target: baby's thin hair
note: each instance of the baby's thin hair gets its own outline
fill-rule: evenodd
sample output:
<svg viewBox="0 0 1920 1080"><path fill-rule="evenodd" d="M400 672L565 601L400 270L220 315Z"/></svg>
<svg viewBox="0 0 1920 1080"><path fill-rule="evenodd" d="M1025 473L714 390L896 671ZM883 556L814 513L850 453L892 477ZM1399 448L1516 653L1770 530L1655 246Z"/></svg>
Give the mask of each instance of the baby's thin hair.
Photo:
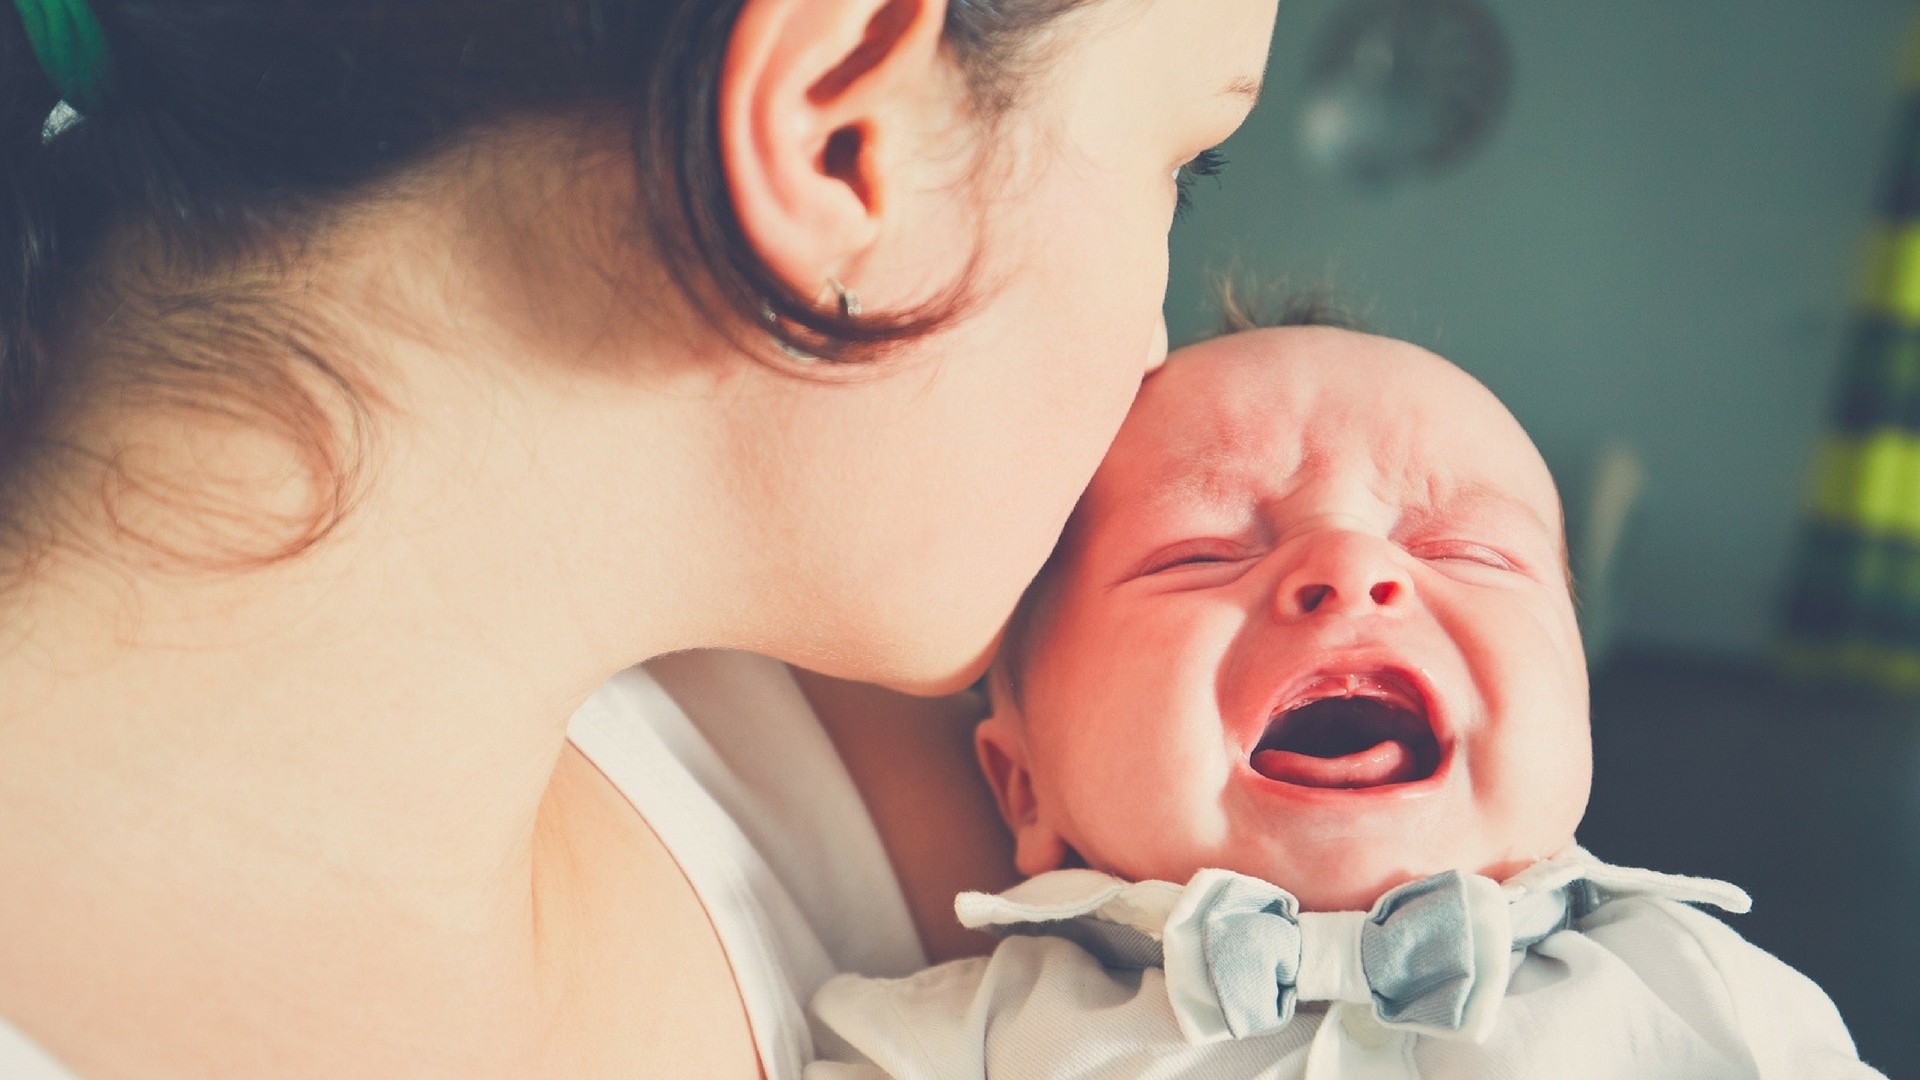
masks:
<svg viewBox="0 0 1920 1080"><path fill-rule="evenodd" d="M1195 340L1194 344L1233 334L1262 329L1293 326L1322 326L1361 332L1372 332L1365 320L1325 285L1317 285L1304 290L1293 289L1283 280L1271 283L1249 282L1241 274L1223 273L1216 278L1214 288L1217 317L1213 331Z"/></svg>

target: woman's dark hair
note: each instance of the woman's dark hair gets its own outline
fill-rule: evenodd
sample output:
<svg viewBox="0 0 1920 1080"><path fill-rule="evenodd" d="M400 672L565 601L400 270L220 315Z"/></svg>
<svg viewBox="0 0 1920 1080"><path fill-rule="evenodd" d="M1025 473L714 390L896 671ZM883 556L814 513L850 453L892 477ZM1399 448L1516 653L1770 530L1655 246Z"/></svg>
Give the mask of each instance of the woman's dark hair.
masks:
<svg viewBox="0 0 1920 1080"><path fill-rule="evenodd" d="M175 403L278 424L309 457L325 495L281 557L318 541L344 509L353 454L340 448L339 404L356 416L363 403L350 378L298 326L281 282L239 269L264 253L292 251L326 211L474 133L520 117L604 117L630 130L640 221L690 300L715 322L778 315L769 330L829 359L854 359L927 332L957 315L969 293L965 282L913 311L850 316L792 291L753 253L730 203L717 138L718 75L742 0L91 0L113 54L108 91L79 121L50 120L60 97L32 54L18 10L0 10L0 551L20 523L27 484L82 373L67 343L85 312L127 312L113 345L145 369L135 382ZM1045 24L1088 0L950 0L945 36L987 123L1012 106ZM150 287L142 296L117 295L132 280ZM322 403L315 386L340 398Z"/></svg>

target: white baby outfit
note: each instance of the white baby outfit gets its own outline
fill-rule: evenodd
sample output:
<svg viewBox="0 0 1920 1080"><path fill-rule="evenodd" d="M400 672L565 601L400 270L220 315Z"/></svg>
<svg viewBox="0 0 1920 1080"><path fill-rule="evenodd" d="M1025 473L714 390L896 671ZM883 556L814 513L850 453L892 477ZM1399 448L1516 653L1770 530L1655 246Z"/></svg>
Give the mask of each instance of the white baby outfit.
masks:
<svg viewBox="0 0 1920 1080"><path fill-rule="evenodd" d="M1731 884L1608 865L1576 847L1500 883L1472 875L1446 874L1392 891L1371 912L1301 913L1289 893L1228 871L1204 870L1188 883L1128 882L1090 869L1045 873L997 896L965 893L955 905L963 923L1006 935L992 956L948 963L900 980L841 975L827 983L813 1003L834 1059L809 1066L806 1080L900 1080L1156 1078L1362 1080L1417 1077L1465 1080L1819 1080L1881 1076L1860 1061L1834 1005L1813 983L1690 903L1744 912L1750 901Z"/></svg>

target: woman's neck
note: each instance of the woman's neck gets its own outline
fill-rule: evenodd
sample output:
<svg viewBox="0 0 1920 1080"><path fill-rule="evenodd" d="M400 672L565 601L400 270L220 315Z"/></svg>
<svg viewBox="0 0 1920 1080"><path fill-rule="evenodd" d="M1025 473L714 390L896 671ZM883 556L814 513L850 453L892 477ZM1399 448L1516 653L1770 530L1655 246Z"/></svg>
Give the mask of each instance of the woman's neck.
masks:
<svg viewBox="0 0 1920 1080"><path fill-rule="evenodd" d="M430 353L414 337L380 343L409 382L360 503L317 549L265 568L232 572L184 570L105 532L56 542L7 596L0 674L0 882L0 968L41 996L67 978L70 999L105 993L89 977L128 987L184 986L217 971L230 994L236 985L332 1024L384 1000L443 1000L445 1014L475 1018L478 1038L510 1038L552 995L560 914L585 904L571 791L562 766L568 717L602 680L625 665L675 649L736 643L690 615L728 607L727 549L702 499L710 404L700 391L514 378L514 356ZM257 454L257 439L223 444L195 432L191 455L216 476L224 454Z"/></svg>

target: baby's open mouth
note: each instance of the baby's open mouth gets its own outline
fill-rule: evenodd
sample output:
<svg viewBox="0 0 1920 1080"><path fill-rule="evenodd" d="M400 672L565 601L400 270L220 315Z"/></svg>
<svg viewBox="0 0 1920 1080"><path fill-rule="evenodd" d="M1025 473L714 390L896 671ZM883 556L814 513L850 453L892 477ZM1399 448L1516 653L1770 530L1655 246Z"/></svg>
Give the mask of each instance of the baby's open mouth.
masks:
<svg viewBox="0 0 1920 1080"><path fill-rule="evenodd" d="M1434 775L1442 753L1428 716L1425 698L1406 677L1389 671L1320 676L1273 716L1251 756L1252 769L1271 780L1316 788L1364 788L1412 782Z"/></svg>

